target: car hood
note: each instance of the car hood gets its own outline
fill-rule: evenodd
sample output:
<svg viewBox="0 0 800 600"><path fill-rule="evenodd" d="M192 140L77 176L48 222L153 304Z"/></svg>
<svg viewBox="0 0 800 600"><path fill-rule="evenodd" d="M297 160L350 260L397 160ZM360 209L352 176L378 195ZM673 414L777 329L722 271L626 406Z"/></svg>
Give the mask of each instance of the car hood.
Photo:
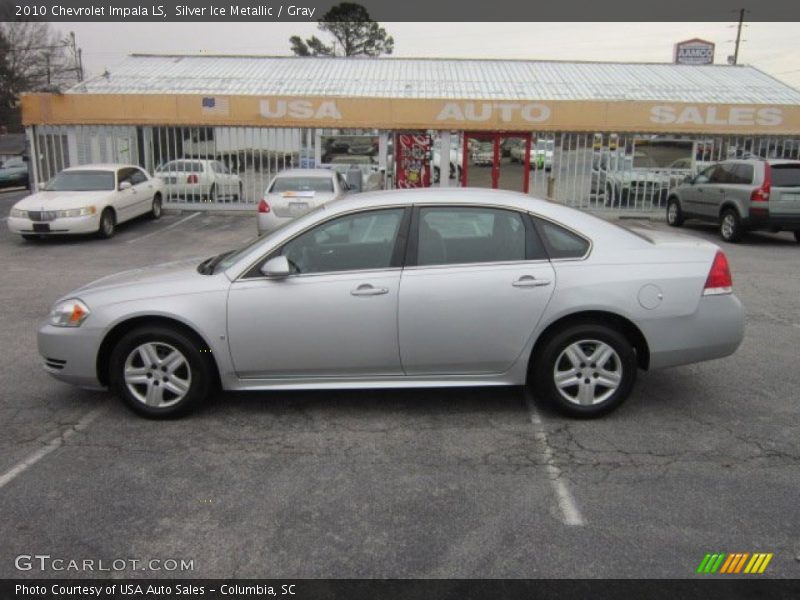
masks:
<svg viewBox="0 0 800 600"><path fill-rule="evenodd" d="M221 283L226 284L230 282L224 274L218 274L213 276L203 275L197 271L197 267L207 256L176 261L147 267L133 269L109 275L93 281L78 288L68 294L63 298L78 297L88 302L93 299L111 303L146 298L154 298L167 295L199 293L220 288Z"/></svg>
<svg viewBox="0 0 800 600"><path fill-rule="evenodd" d="M14 208L25 210L53 210L79 208L87 206L103 200L113 193L112 191L85 191L67 192L43 191L26 197L15 204Z"/></svg>

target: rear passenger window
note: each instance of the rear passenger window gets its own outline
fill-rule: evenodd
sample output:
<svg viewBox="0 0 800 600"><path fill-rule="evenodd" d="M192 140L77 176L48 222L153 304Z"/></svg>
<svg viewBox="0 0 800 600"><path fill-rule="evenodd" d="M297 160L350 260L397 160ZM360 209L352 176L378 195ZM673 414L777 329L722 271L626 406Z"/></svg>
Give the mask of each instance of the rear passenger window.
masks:
<svg viewBox="0 0 800 600"><path fill-rule="evenodd" d="M584 257L588 252L590 245L589 241L565 228L543 219L535 218L537 228L543 239L548 253L551 259L580 258Z"/></svg>
<svg viewBox="0 0 800 600"><path fill-rule="evenodd" d="M544 258L543 248L526 248L526 226L521 214L508 210L477 207L423 207L419 213L417 253L417 264L423 266L476 263L522 261L528 259Z"/></svg>
<svg viewBox="0 0 800 600"><path fill-rule="evenodd" d="M745 184L753 184L754 168L751 164L736 164L734 171L735 179L734 183Z"/></svg>

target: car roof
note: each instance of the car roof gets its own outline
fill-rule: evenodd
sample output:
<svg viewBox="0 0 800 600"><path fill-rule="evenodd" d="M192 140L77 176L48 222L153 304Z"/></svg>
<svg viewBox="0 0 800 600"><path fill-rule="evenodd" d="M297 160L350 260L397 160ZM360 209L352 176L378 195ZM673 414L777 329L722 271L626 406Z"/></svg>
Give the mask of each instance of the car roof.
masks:
<svg viewBox="0 0 800 600"><path fill-rule="evenodd" d="M77 171L88 170L115 171L122 168L136 168L141 169L143 168L137 165L122 163L94 163L92 164L88 164L65 168L63 171Z"/></svg>
<svg viewBox="0 0 800 600"><path fill-rule="evenodd" d="M295 169L287 169L280 172L276 175L276 178L293 177L299 176L300 177L318 177L322 178L325 177L329 178L335 176L335 171L328 169L321 168L317 169L307 168L299 168Z"/></svg>

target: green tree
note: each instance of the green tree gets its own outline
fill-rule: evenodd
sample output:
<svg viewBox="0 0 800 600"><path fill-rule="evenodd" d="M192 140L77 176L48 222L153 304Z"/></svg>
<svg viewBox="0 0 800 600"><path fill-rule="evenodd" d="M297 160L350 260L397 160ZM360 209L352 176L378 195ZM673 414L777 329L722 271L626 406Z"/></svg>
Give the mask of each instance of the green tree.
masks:
<svg viewBox="0 0 800 600"><path fill-rule="evenodd" d="M330 46L315 36L303 40L299 35L290 37L291 51L298 56L367 56L374 57L384 54L392 54L394 46L394 40L379 23L372 20L367 10L359 4L344 2L333 7L322 16L318 25L320 30L333 36L334 40Z"/></svg>

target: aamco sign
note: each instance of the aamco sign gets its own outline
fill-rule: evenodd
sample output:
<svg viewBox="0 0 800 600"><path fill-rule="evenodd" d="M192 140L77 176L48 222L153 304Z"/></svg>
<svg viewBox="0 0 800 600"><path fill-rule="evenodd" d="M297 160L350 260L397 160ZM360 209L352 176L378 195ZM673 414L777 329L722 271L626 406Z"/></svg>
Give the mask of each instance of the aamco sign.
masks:
<svg viewBox="0 0 800 600"><path fill-rule="evenodd" d="M706 65L713 64L714 60L714 51L715 47L714 43L696 38L695 39L687 40L675 44L673 61L677 64L696 65Z"/></svg>

